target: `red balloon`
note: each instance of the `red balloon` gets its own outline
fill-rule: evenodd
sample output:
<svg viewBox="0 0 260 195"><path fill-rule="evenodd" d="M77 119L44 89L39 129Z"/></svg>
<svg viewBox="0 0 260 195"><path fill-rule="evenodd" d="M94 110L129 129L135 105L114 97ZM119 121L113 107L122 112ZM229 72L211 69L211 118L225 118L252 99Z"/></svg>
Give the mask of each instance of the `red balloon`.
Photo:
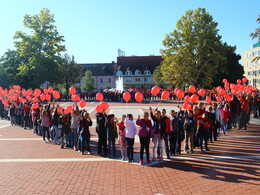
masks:
<svg viewBox="0 0 260 195"><path fill-rule="evenodd" d="M96 98L98 101L102 101L104 98L104 97L102 93L98 93L96 94Z"/></svg>
<svg viewBox="0 0 260 195"><path fill-rule="evenodd" d="M143 100L143 94L139 92L138 91L135 95L135 98L137 102L142 102Z"/></svg>
<svg viewBox="0 0 260 195"><path fill-rule="evenodd" d="M52 89L54 88L49 88L48 91L48 93L52 94L54 90Z"/></svg>
<svg viewBox="0 0 260 195"><path fill-rule="evenodd" d="M60 98L60 94L59 91L53 91L53 96L55 99L59 99Z"/></svg>
<svg viewBox="0 0 260 195"><path fill-rule="evenodd" d="M196 91L196 89L194 85L190 85L189 87L189 91L192 93L195 93Z"/></svg>
<svg viewBox="0 0 260 195"><path fill-rule="evenodd" d="M35 89L34 93L38 95L39 96L41 94L41 90L39 89Z"/></svg>
<svg viewBox="0 0 260 195"><path fill-rule="evenodd" d="M45 89L43 90L44 94L48 94L48 89Z"/></svg>
<svg viewBox="0 0 260 195"><path fill-rule="evenodd" d="M187 110L189 105L188 102L184 102L186 103L183 103L183 108Z"/></svg>
<svg viewBox="0 0 260 195"><path fill-rule="evenodd" d="M19 97L19 101L21 102L25 102L27 100L23 99L25 98Z"/></svg>
<svg viewBox="0 0 260 195"><path fill-rule="evenodd" d="M79 103L80 107L83 108L86 106L86 101L85 100L81 100Z"/></svg>
<svg viewBox="0 0 260 195"><path fill-rule="evenodd" d="M26 96L26 99L29 101L31 101L32 97L31 99L31 96Z"/></svg>
<svg viewBox="0 0 260 195"><path fill-rule="evenodd" d="M38 109L39 107L39 105L37 104L32 104L32 108L34 109Z"/></svg>
<svg viewBox="0 0 260 195"><path fill-rule="evenodd" d="M193 110L193 105L189 104L187 110Z"/></svg>
<svg viewBox="0 0 260 195"><path fill-rule="evenodd" d="M237 84L241 84L241 80L239 79L237 79Z"/></svg>
<svg viewBox="0 0 260 195"><path fill-rule="evenodd" d="M206 97L206 102L209 103L211 102L211 98L210 97Z"/></svg>
<svg viewBox="0 0 260 195"><path fill-rule="evenodd" d="M50 94L46 94L45 99L48 101L52 100L51 99L51 95Z"/></svg>
<svg viewBox="0 0 260 195"><path fill-rule="evenodd" d="M65 114L67 114L71 113L73 109L72 110L72 106L67 106L64 111Z"/></svg>
<svg viewBox="0 0 260 195"><path fill-rule="evenodd" d="M170 94L169 91L163 91L161 95L162 100L163 99L167 99L168 98Z"/></svg>
<svg viewBox="0 0 260 195"><path fill-rule="evenodd" d="M154 86L151 91L152 95L157 95L160 91L160 87L156 86Z"/></svg>
<svg viewBox="0 0 260 195"><path fill-rule="evenodd" d="M70 98L74 101L80 101L80 96L78 95L72 95L72 98Z"/></svg>
<svg viewBox="0 0 260 195"><path fill-rule="evenodd" d="M216 102L221 102L222 98L219 96L217 96L216 100L218 101Z"/></svg>
<svg viewBox="0 0 260 195"><path fill-rule="evenodd" d="M29 97L32 93L32 90L28 89L30 90L27 90L27 94Z"/></svg>
<svg viewBox="0 0 260 195"><path fill-rule="evenodd" d="M40 97L41 101L45 101L46 97L44 94L41 94Z"/></svg>
<svg viewBox="0 0 260 195"><path fill-rule="evenodd" d="M2 100L2 103L5 105L9 104L8 103L8 101L6 100Z"/></svg>
<svg viewBox="0 0 260 195"><path fill-rule="evenodd" d="M247 78L245 76L242 80L243 83L246 83L247 82Z"/></svg>
<svg viewBox="0 0 260 195"><path fill-rule="evenodd" d="M190 101L194 103L198 101L199 99L198 95L194 94L193 94L190 99Z"/></svg>
<svg viewBox="0 0 260 195"><path fill-rule="evenodd" d="M184 101L186 102L190 102L190 96L188 94L186 97L185 95Z"/></svg>
<svg viewBox="0 0 260 195"><path fill-rule="evenodd" d="M181 90L180 89L177 93L177 97L180 99L183 99L184 95L184 92Z"/></svg>
<svg viewBox="0 0 260 195"><path fill-rule="evenodd" d="M109 106L107 102L100 102L100 105L103 110L104 108L104 110L109 108Z"/></svg>
<svg viewBox="0 0 260 195"><path fill-rule="evenodd" d="M101 105L97 105L96 107L96 111L99 113L102 113L103 111L103 107L102 109Z"/></svg>
<svg viewBox="0 0 260 195"><path fill-rule="evenodd" d="M76 94L76 89L74 87L70 87L69 89L69 93L72 95Z"/></svg>
<svg viewBox="0 0 260 195"><path fill-rule="evenodd" d="M126 102L130 102L129 101L131 98L131 94L128 92L124 92L123 97L123 98Z"/></svg>
<svg viewBox="0 0 260 195"><path fill-rule="evenodd" d="M39 102L38 101L38 98L34 97L33 99L32 97L32 102L35 103Z"/></svg>
<svg viewBox="0 0 260 195"><path fill-rule="evenodd" d="M228 90L230 89L229 84L230 83L226 83L224 87L227 91Z"/></svg>
<svg viewBox="0 0 260 195"><path fill-rule="evenodd" d="M58 107L57 110L58 113L61 114L62 114L63 108L62 107Z"/></svg>
<svg viewBox="0 0 260 195"><path fill-rule="evenodd" d="M227 79L223 79L223 83L227 83L228 82Z"/></svg>
<svg viewBox="0 0 260 195"><path fill-rule="evenodd" d="M199 95L201 96L205 96L206 92L206 90L204 89L200 89L198 92Z"/></svg>

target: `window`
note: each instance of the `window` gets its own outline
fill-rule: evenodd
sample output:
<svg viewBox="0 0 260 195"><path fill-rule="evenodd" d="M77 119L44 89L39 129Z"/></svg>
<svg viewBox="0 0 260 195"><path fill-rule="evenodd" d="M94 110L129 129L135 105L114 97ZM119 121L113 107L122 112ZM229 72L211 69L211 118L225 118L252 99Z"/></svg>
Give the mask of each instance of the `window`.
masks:
<svg viewBox="0 0 260 195"><path fill-rule="evenodd" d="M131 83L132 78L126 78L125 82L126 80L126 83Z"/></svg>
<svg viewBox="0 0 260 195"><path fill-rule="evenodd" d="M129 70L127 70L125 74L128 75L132 75L132 72Z"/></svg>
<svg viewBox="0 0 260 195"><path fill-rule="evenodd" d="M100 83L103 83L103 78L100 78Z"/></svg>
<svg viewBox="0 0 260 195"><path fill-rule="evenodd" d="M123 75L122 71L117 71L116 74L116 76L122 76Z"/></svg>
<svg viewBox="0 0 260 195"><path fill-rule="evenodd" d="M142 80L140 78L136 78L135 80L136 82L140 82Z"/></svg>
<svg viewBox="0 0 260 195"><path fill-rule="evenodd" d="M141 71L137 70L135 71L135 75L141 75Z"/></svg>
<svg viewBox="0 0 260 195"><path fill-rule="evenodd" d="M111 78L108 78L108 83L111 83Z"/></svg>
<svg viewBox="0 0 260 195"><path fill-rule="evenodd" d="M252 71L248 71L248 76L251 76L252 75Z"/></svg>
<svg viewBox="0 0 260 195"><path fill-rule="evenodd" d="M145 83L146 82L150 82L150 78L144 78Z"/></svg>
<svg viewBox="0 0 260 195"><path fill-rule="evenodd" d="M146 75L150 75L152 73L148 70L145 70L144 73Z"/></svg>

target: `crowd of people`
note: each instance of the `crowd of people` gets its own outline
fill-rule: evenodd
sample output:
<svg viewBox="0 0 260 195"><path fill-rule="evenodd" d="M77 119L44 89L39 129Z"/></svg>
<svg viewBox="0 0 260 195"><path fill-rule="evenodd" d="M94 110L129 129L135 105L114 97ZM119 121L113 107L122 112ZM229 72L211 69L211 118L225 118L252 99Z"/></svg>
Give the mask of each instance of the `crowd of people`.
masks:
<svg viewBox="0 0 260 195"><path fill-rule="evenodd" d="M107 114L105 109L102 113L96 113L96 132L98 136L97 154L104 157L113 158L117 156L116 149L117 143L120 148L122 161L134 162L134 149L135 139L137 132L140 140L140 164L144 164L144 150L146 154L146 163L156 160L163 160L163 155L167 158L178 155L183 151L186 153L194 153L194 149L198 148L202 151L209 151L208 142L217 141L220 133L227 135L229 130L236 127L242 130L246 130L250 119L250 114L254 113L254 117L259 117L259 97L255 103L255 99L245 96L234 96L231 102L223 101L219 103L207 104L201 102L196 106L189 110L184 110L180 107L167 113L165 109L159 110L157 108L153 109L150 107L149 112L144 112L142 116L134 116L138 119L134 122L134 117L130 112L118 118L113 114ZM90 128L93 124L90 114L85 109L80 110L77 104L74 102L72 112L67 114L61 109L58 104L52 103L41 105L37 109L33 109L29 103L13 102L7 105L2 104L0 100L0 118L10 120L11 125L21 126L25 129L33 129L34 133L42 137L44 143L51 142L60 146L61 150L66 147L71 148L84 154L92 154L90 139L91 137ZM150 142L153 143L152 155L150 158Z"/></svg>

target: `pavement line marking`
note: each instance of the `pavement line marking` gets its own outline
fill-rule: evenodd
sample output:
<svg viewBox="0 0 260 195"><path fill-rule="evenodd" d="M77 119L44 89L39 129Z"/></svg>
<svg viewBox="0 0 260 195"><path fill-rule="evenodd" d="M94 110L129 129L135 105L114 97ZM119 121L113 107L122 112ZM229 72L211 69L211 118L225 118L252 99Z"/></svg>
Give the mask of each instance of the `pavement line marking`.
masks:
<svg viewBox="0 0 260 195"><path fill-rule="evenodd" d="M3 128L11 126L9 125L4 125L0 127L0 129Z"/></svg>
<svg viewBox="0 0 260 195"><path fill-rule="evenodd" d="M260 136L256 135L251 135L253 136L220 136L220 138L249 138L260 137Z"/></svg>
<svg viewBox="0 0 260 195"><path fill-rule="evenodd" d="M42 141L44 139L40 138L0 138L0 141L38 141L38 140ZM98 138L91 138L91 140L98 140Z"/></svg>
<svg viewBox="0 0 260 195"><path fill-rule="evenodd" d="M102 158L49 158L45 159L0 159L0 163L20 162L86 162L86 161L90 162L94 162L101 161L99 162L106 161L113 161L116 159Z"/></svg>
<svg viewBox="0 0 260 195"><path fill-rule="evenodd" d="M174 157L170 159L175 160L176 159L185 160L195 160L193 159L197 160L204 159L208 160L219 159L256 159L260 158L260 155L242 155L240 156L207 156L191 157ZM165 159L166 161L171 160L169 159Z"/></svg>

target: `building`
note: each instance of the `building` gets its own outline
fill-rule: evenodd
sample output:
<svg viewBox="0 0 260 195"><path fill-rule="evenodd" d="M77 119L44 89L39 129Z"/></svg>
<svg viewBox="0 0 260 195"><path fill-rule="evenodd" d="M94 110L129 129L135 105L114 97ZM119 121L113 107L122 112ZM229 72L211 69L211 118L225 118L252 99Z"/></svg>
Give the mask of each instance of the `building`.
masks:
<svg viewBox="0 0 260 195"><path fill-rule="evenodd" d="M111 88L115 88L115 76L114 76L116 72L116 64L113 60L112 63L102 63L84 64L79 64L82 66L84 74L87 70L91 70L93 79L94 79L96 87L96 91L102 91L107 88L106 87L110 86ZM79 88L82 84L83 78L79 84Z"/></svg>
<svg viewBox="0 0 260 195"><path fill-rule="evenodd" d="M155 82L153 78L154 70L155 70L157 66L159 66L162 61L163 60L161 56L126 56L128 57L123 56L119 56L118 58L117 56L117 64L115 78L115 86L117 90L121 90L122 91L129 88L139 88L141 89L150 88L155 85Z"/></svg>
<svg viewBox="0 0 260 195"><path fill-rule="evenodd" d="M252 45L250 50L248 50L242 53L242 64L244 68L244 75L248 80L248 84L259 89L260 89L260 42L257 43ZM259 56L259 59L254 61L252 60Z"/></svg>

